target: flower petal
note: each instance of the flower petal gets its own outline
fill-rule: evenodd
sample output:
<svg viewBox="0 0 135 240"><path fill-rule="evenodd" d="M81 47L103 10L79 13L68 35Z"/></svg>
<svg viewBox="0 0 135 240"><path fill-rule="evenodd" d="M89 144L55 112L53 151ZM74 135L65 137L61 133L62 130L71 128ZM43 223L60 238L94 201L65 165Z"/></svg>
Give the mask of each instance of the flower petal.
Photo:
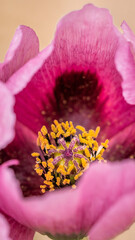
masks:
<svg viewBox="0 0 135 240"><path fill-rule="evenodd" d="M0 83L0 149L5 147L8 143L12 141L14 137L14 131L15 119L15 115L13 111L14 101L14 99L10 92L7 88L6 85L1 82Z"/></svg>
<svg viewBox="0 0 135 240"><path fill-rule="evenodd" d="M8 162L2 165L0 169L1 186L0 191L0 206L2 211L11 216L17 221L26 226L34 229L44 234L48 232L53 235L60 234L70 235L72 234L87 233L90 229L92 230L98 223L111 209L116 208L115 213L117 209L117 205L121 202L121 210L123 207L123 217L129 218L125 222L131 225L135 219L135 211L131 211L130 202L132 207L133 206L135 194L135 162L127 160L121 163L95 164L91 165L87 173L83 175L75 191L69 188L51 193L45 194L44 196L40 197L23 198L19 188L19 184L14 178L12 170L6 167L17 162L14 161ZM118 216L120 223L113 233L114 235L119 232L123 231L127 227L120 218L120 214ZM127 204L127 200L123 200L128 198L129 204ZM9 193L5 195L5 191ZM129 211L129 215L127 215L128 209ZM106 236L107 232L103 234ZM8 195L10 195L10 200L8 196ZM126 205L126 211L124 209ZM104 231L108 230L104 228Z"/></svg>
<svg viewBox="0 0 135 240"><path fill-rule="evenodd" d="M104 214L96 223L92 228L89 234L90 240L109 240L113 238L129 228L130 225L134 222L135 222L135 193L131 194L128 194L124 197L121 199Z"/></svg>
<svg viewBox="0 0 135 240"><path fill-rule="evenodd" d="M0 239L3 240L11 240L11 238L9 236L9 232L10 232L8 223L5 218L1 213L0 216Z"/></svg>
<svg viewBox="0 0 135 240"><path fill-rule="evenodd" d="M80 124L89 129L89 127L94 128L99 124L102 129L102 138L114 136L117 132L122 130L135 120L135 107L127 104L122 95L121 82L121 78L115 66L115 56L120 38L123 38L113 24L112 19L107 10L94 7L93 5L89 4L79 11L72 12L63 18L58 25L53 43L49 47L53 47L53 51L49 51L44 57L44 54L48 49L43 52L37 57L26 65L12 77L12 82L19 82L19 84L29 83L23 91L16 96L16 104L15 111L17 115L17 119L36 133L44 123L48 127L55 118L59 120L71 120L76 124ZM43 56L42 63L38 64L41 54Z"/></svg>
<svg viewBox="0 0 135 240"><path fill-rule="evenodd" d="M122 28L124 32L124 36L127 41L124 41L122 38L119 44L119 47L116 56L116 60L115 60L117 68L122 77L123 81L122 80L123 95L126 101L130 104L135 104L135 37L131 30L126 23L127 22L123 22L122 27Z"/></svg>
<svg viewBox="0 0 135 240"><path fill-rule="evenodd" d="M85 217L82 223L82 227L86 225L86 221L90 223L90 239L95 240L108 240L125 230L135 221L135 182L134 169L132 172L132 167L135 168L135 162L128 160L120 163L105 164L94 166L84 175L84 179L81 183L83 189L82 196L82 200L85 199L84 208L81 214ZM82 207L80 205L80 210Z"/></svg>
<svg viewBox="0 0 135 240"><path fill-rule="evenodd" d="M7 219L10 226L10 236L12 240L33 240L33 239L35 232L29 228L26 227L17 222L12 218L8 216L6 216ZM5 240L7 239L2 239Z"/></svg>
<svg viewBox="0 0 135 240"><path fill-rule="evenodd" d="M51 45L46 48L46 49L41 52L34 58L30 60L21 68L11 76L7 83L7 85L10 90L13 94L17 94L21 90L26 87L27 83L30 81L33 76L33 75L37 73L37 76L39 70L43 64L43 63L50 53L52 51L53 45Z"/></svg>
<svg viewBox="0 0 135 240"><path fill-rule="evenodd" d="M20 68L29 60L37 55L39 51L39 42L37 37L34 31L30 28L22 25L18 27L16 31L13 39L11 43L7 53L3 64L1 64L0 77L0 78L3 82L7 82L10 76Z"/></svg>

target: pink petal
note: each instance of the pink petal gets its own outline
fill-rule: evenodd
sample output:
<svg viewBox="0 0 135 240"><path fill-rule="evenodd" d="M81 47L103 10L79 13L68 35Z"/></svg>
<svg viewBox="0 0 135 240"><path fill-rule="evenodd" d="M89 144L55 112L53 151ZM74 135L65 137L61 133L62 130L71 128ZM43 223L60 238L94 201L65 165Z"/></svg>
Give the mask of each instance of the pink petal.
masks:
<svg viewBox="0 0 135 240"><path fill-rule="evenodd" d="M1 65L0 78L3 82L7 82L10 76L20 68L29 60L37 55L39 51L39 42L37 37L35 33L31 28L22 25L18 27L16 31L13 39L11 43L7 53L4 61Z"/></svg>
<svg viewBox="0 0 135 240"><path fill-rule="evenodd" d="M27 86L21 93L16 96L16 103L15 110L18 120L36 133L40 129L43 124L50 125L54 119L72 120L76 124L81 124L88 128L94 128L99 124L104 133L102 133L103 138L107 137L111 137L119 131L121 131L135 120L135 108L126 103L122 95L121 82L121 78L116 68L114 61L118 46L119 41L122 37L118 31L114 26L110 15L107 10L103 9L97 8L90 4L79 11L72 12L63 18L58 25L54 41L49 48L53 47L53 50L46 49L34 59L27 64L10 79L17 85L21 84ZM78 83L80 83L83 90L78 89ZM42 54L42 64L39 60ZM10 88L12 90L12 83Z"/></svg>
<svg viewBox="0 0 135 240"><path fill-rule="evenodd" d="M26 226L34 229L42 233L50 232L52 235L61 234L69 235L74 233L79 234L80 232L87 233L90 229L90 234L95 237L94 240L98 239L93 229L97 227L100 232L101 230L98 224L104 218L105 214L110 214L112 217L112 222L116 215L117 210L118 208L118 213L123 211L122 220L120 215L118 214L117 223L120 222L116 227L112 225L113 229L108 231L109 227L104 229L102 234L109 239L110 236L114 236L127 228L135 219L135 210L131 211L132 207L135 202L135 162L127 160L121 163L93 164L82 178L78 185L77 189L73 190L69 188L51 193L45 194L44 196L40 197L23 198L19 188L19 184L15 179L12 170L7 168L8 165L15 164L15 161L3 164L0 169L1 186L0 191L0 204L2 211L11 216L17 221ZM117 207L121 201L121 209ZM8 193L8 195L3 193L3 190Z"/></svg>
<svg viewBox="0 0 135 240"><path fill-rule="evenodd" d="M0 215L0 240L11 240L10 236L9 238L9 233L10 231L8 223L5 218L1 213Z"/></svg>
<svg viewBox="0 0 135 240"><path fill-rule="evenodd" d="M132 193L128 194L113 205L112 206L104 215L99 218L97 222L92 228L89 234L90 240L109 240L113 238L118 235L125 230L127 230L131 224L131 223L135 222L135 193L131 194Z"/></svg>
<svg viewBox="0 0 135 240"><path fill-rule="evenodd" d="M34 58L28 61L28 63L26 63L24 67L20 68L15 74L11 76L7 83L7 85L10 90L13 94L17 94L21 90L26 87L27 83L29 83L29 82L33 76L35 74L39 71L43 64L45 60L50 54L53 48L53 44L51 47L51 45L46 48L46 49L41 52Z"/></svg>
<svg viewBox="0 0 135 240"><path fill-rule="evenodd" d="M5 147L8 143L12 141L14 137L14 131L15 119L15 115L13 111L14 101L14 99L10 92L7 88L6 85L1 82L0 83L0 149Z"/></svg>
<svg viewBox="0 0 135 240"><path fill-rule="evenodd" d="M123 30L123 34L126 40L132 43L133 48L135 51L135 36L132 31L128 25L124 20L121 26L122 30Z"/></svg>
<svg viewBox="0 0 135 240"><path fill-rule="evenodd" d="M124 36L127 41L124 41L122 38L119 44L119 47L116 56L116 64L117 68L120 73L122 77L123 81L122 80L123 95L126 101L130 104L135 104L135 37L131 30L126 23L127 22L123 22L122 27L122 28L124 32Z"/></svg>
<svg viewBox="0 0 135 240"><path fill-rule="evenodd" d="M24 226L17 222L12 218L8 216L6 216L7 219L10 226L10 236L12 240L33 240L33 239L35 232L32 230ZM5 240L7 239L2 239Z"/></svg>
<svg viewBox="0 0 135 240"><path fill-rule="evenodd" d="M87 221L91 225L89 235L91 240L108 240L125 230L135 221L135 176L134 174L135 162L128 160L121 163L111 164L110 163L96 166L90 169L84 177L83 181L81 182L83 190L82 195L82 200L85 199L85 206L82 212L82 216L85 216L84 221L82 221L82 225L86 225Z"/></svg>

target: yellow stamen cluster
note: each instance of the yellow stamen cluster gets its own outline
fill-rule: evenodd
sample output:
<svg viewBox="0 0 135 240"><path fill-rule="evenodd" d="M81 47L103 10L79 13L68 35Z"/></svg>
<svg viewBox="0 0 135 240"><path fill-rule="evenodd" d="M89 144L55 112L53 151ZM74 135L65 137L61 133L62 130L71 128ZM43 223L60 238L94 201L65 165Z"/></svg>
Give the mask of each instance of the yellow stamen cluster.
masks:
<svg viewBox="0 0 135 240"><path fill-rule="evenodd" d="M43 177L43 183L40 187L43 194L47 191L54 191L55 189L63 187L67 185L71 185L73 189L76 187L75 183L89 166L90 162L97 160L100 161L102 160L105 161L102 156L104 151L108 146L108 140L107 140L99 146L96 140L100 130L100 127L97 127L95 131L93 130L86 131L84 127L80 126L76 126L74 129L73 123L68 121L60 123L56 120L54 120L54 124L51 125L51 130L52 130L49 134L45 126L42 127L40 132L38 132L37 144L40 150L40 153L36 152L32 152L32 156L36 158L35 170L39 176ZM76 134L77 130L81 133Z"/></svg>

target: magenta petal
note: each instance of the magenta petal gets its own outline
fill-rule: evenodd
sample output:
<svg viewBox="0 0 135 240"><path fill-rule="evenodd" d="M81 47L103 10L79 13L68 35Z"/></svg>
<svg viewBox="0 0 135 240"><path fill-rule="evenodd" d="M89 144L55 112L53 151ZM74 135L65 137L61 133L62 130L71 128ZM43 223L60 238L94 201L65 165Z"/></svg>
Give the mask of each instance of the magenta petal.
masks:
<svg viewBox="0 0 135 240"><path fill-rule="evenodd" d="M76 72L86 71L95 69L102 74L104 70L106 74L110 74L109 73L106 67L107 61L110 65L107 67L111 67L110 66L113 61L113 55L117 47L117 31L113 24L111 15L110 15L108 9L98 8L91 4L86 4L81 10L72 12L63 17L59 23L57 29L54 42L54 48L55 48L53 57L57 65L57 70L55 73L55 77L61 75L66 71L70 72L74 70ZM110 58L108 62L108 57Z"/></svg>
<svg viewBox="0 0 135 240"><path fill-rule="evenodd" d="M90 240L109 240L113 238L129 228L130 225L134 222L135 222L135 191L134 193L130 193L126 195L126 196L119 200L115 204L111 206L109 210L102 216L101 217L92 228L89 234Z"/></svg>
<svg viewBox="0 0 135 240"><path fill-rule="evenodd" d="M39 51L39 42L37 37L35 33L31 28L22 25L18 27L16 31L13 39L11 43L7 53L4 61L1 65L0 75L0 79L4 82L7 82L10 76L20 68L29 60L37 55Z"/></svg>
<svg viewBox="0 0 135 240"><path fill-rule="evenodd" d="M123 91L123 95L126 101L130 104L135 104L135 37L132 32L131 30L125 22L123 22L122 27L122 28L124 32L124 36L127 41L124 41L124 39L121 39L117 53L115 63L116 61L116 66L118 70L121 75L123 80L122 85Z"/></svg>
<svg viewBox="0 0 135 240"><path fill-rule="evenodd" d="M11 169L7 169L7 166L15 163L14 161L3 164L0 169L1 186L0 191L0 206L2 211L11 216L17 221L26 226L34 229L42 233L50 232L52 235L59 234L70 235L74 233L79 234L80 232L87 233L89 230L94 232L94 228L99 221L114 208L111 214L114 215L112 219L115 218L115 214L120 201L121 203L121 210L123 207L123 217L119 215L118 216L120 223L113 233L113 236L126 229L127 225L132 224L135 219L135 212L131 211L131 207L135 201L135 162L128 160L121 163L93 164L79 182L76 191L69 188L62 190L46 194L41 197L35 197L23 198L19 188L19 184L16 180ZM122 219L126 216L125 225ZM8 195L4 194L3 190L9 193ZM104 236L109 235L109 233L104 233ZM108 231L108 229L104 227L104 231ZM128 198L129 204L126 203ZM125 206L127 210L124 210ZM110 230L110 236L112 234ZM7 196L10 195L10 198Z"/></svg>
<svg viewBox="0 0 135 240"><path fill-rule="evenodd" d="M11 237L10 239L9 234L10 230L9 225L7 221L3 215L1 213L0 216L0 240L11 240Z"/></svg>
<svg viewBox="0 0 135 240"><path fill-rule="evenodd" d="M14 102L14 98L11 94L9 90L7 89L6 85L1 82L0 83L0 149L5 147L7 144L13 140L14 134L15 116L14 112L13 111Z"/></svg>
<svg viewBox="0 0 135 240"><path fill-rule="evenodd" d="M23 84L27 87L21 93L16 96L16 105L15 110L18 120L35 132L39 130L43 124L50 125L54 119L71 120L76 124L81 124L88 129L88 127L95 128L97 123L101 126L104 132L108 133L109 137L113 135L128 123L123 121L121 125L119 126L121 116L119 112L125 109L127 115L129 110L123 98L121 88L121 78L115 67L114 61L114 57L117 50L118 42L120 34L113 24L112 18L106 9L101 9L89 4L82 9L71 13L62 18L57 27L55 37L53 43L41 53L44 59L40 63L40 54L28 63L9 80L16 84ZM53 51L48 49L52 47ZM115 110L112 117L112 111Z"/></svg>
<svg viewBox="0 0 135 240"><path fill-rule="evenodd" d="M35 73L37 73L43 64L45 60L48 56L52 50L53 46L54 45L50 45L50 46L41 52L34 58L29 61L25 66L19 69L16 73L12 75L7 83L7 85L10 90L13 94L17 94L18 92L24 88L31 79Z"/></svg>
<svg viewBox="0 0 135 240"><path fill-rule="evenodd" d="M7 219L10 226L10 236L12 240L33 240L33 239L35 232L36 231L31 230L31 229L24 226L17 222L12 218L8 216L6 216ZM1 237L0 239L2 240ZM5 240L7 239L2 239Z"/></svg>
<svg viewBox="0 0 135 240"><path fill-rule="evenodd" d="M86 199L84 204L85 206L81 215L85 216L85 220L81 223L84 225L88 222L91 224L90 231L89 235L91 240L108 240L125 230L135 221L135 176L134 172L135 168L135 162L128 160L120 163L112 164L104 164L93 167L84 177L84 183L86 184L81 183L83 188L82 199Z"/></svg>
<svg viewBox="0 0 135 240"><path fill-rule="evenodd" d="M123 34L126 40L130 42L131 42L132 45L135 52L135 36L132 31L128 25L124 20L121 26L122 30L123 30Z"/></svg>

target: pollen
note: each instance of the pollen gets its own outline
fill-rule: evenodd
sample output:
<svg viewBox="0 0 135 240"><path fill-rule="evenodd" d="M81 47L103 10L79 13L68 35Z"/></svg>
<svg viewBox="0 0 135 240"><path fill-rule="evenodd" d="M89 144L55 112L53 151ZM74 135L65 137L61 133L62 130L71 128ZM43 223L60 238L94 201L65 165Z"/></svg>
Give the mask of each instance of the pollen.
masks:
<svg viewBox="0 0 135 240"><path fill-rule="evenodd" d="M34 152L30 155L35 158L35 170L38 175L43 179L43 183L40 186L41 191L43 194L49 191L53 191L56 189L62 188L66 186L71 186L74 190L76 187L76 183L78 180L89 167L93 161L106 162L103 157L103 154L109 143L108 139L100 145L98 143L96 140L100 131L100 127L98 126L95 131L91 129L87 131L83 126L78 125L74 127L73 123L68 121L60 123L56 119L51 126L51 132L48 132L47 128L44 125L38 133L37 144L39 148L39 152Z"/></svg>

